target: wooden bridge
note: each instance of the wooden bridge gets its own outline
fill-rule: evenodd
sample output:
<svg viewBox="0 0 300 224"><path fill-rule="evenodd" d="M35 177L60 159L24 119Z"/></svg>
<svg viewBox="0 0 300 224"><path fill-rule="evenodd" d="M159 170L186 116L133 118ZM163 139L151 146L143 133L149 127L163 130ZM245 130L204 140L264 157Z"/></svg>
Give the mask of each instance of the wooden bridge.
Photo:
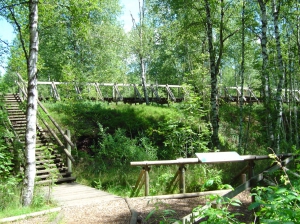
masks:
<svg viewBox="0 0 300 224"><path fill-rule="evenodd" d="M80 100L88 100L108 102L108 103L115 102L115 103L122 102L126 104L142 104L146 102L143 92L144 92L142 84L109 83L87 82L77 83L79 82L66 82L44 81L38 81L39 100L42 101L53 100L58 101L70 98L74 98ZM148 95L148 101L151 103L164 104L168 104L172 102L179 103L185 100L189 97L191 87L182 85L158 84L146 84L145 88L146 88ZM243 88L237 86L233 87L224 86L220 85L218 89L218 94L217 99L219 104L223 102L230 103L238 103L242 100L243 104L255 103L259 103L263 101L259 91L249 87L244 87ZM292 101L298 103L300 102L300 90L295 90L283 89L281 98L283 102L287 103ZM18 73L16 82L22 90L26 90L26 83L22 82L22 78ZM21 96L23 91L18 91Z"/></svg>
<svg viewBox="0 0 300 224"><path fill-rule="evenodd" d="M145 98L143 95L143 86L140 84L129 84L107 83L78 83L74 82L70 83L56 82L40 82L38 84L40 95L40 100L45 100L54 99L59 101L64 98L69 98L74 97L80 100L88 99L89 100L93 100L104 101L109 103L114 102L116 103L121 102L131 104L141 104L146 102ZM189 95L189 91L186 86L178 85L168 85L170 84L161 85L147 84L146 87L148 95L148 99L150 103L164 104L175 103L179 103L185 100ZM239 87L232 87L220 86L218 90L218 99L219 103L223 102L230 103L238 103L242 100L244 104L258 103L263 102L259 92L249 87L244 87L243 90ZM284 103L293 101L299 104L300 100L300 90L289 90L283 89L281 98Z"/></svg>
<svg viewBox="0 0 300 224"><path fill-rule="evenodd" d="M39 81L38 85L40 100L46 100L53 99L58 101L65 98L70 98L74 97L80 100L84 99L111 102L121 102L131 104L141 104L146 102L145 98L142 93L143 91L143 86L140 84L129 84L107 83L78 83L74 82L70 83L62 82L45 82ZM183 86L177 85L152 85L148 84L146 87L148 95L148 99L150 103L167 104L170 102L182 102L187 94L187 90Z"/></svg>

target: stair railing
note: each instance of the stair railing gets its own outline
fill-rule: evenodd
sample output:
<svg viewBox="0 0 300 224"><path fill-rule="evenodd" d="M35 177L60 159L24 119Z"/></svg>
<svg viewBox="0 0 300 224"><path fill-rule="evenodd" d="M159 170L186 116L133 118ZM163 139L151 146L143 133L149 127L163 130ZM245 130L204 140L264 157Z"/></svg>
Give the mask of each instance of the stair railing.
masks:
<svg viewBox="0 0 300 224"><path fill-rule="evenodd" d="M66 147L63 143L63 142L56 134L46 121L38 112L37 114L39 118L40 119L51 134L59 145L59 146L63 148L65 154L67 155L68 159L72 161L72 162L76 162L75 161L71 154L71 150L66 148ZM46 109L38 99L37 100L38 106L40 107L52 123L56 128L63 138L66 143L73 148L75 148L75 146L68 135L69 134L65 134L63 130L61 129L57 123L50 115ZM16 85L17 84L19 88L19 93L21 90L21 94L23 95L23 97L27 98L27 91L25 87L26 85L26 83L18 73L17 72L18 81L16 81Z"/></svg>

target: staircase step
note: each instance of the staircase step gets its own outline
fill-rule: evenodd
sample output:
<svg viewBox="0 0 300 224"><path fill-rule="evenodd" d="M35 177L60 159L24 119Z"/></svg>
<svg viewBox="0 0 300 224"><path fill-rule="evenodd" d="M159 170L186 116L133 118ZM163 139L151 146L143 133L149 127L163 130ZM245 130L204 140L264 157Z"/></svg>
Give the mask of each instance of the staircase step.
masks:
<svg viewBox="0 0 300 224"><path fill-rule="evenodd" d="M9 115L9 119L12 120L22 120L26 119L26 116L23 114L19 114L21 115Z"/></svg>
<svg viewBox="0 0 300 224"><path fill-rule="evenodd" d="M62 172L63 173L68 169L65 168L50 168L52 169L37 170L36 173L37 175L41 174L50 173L54 173L58 171Z"/></svg>
<svg viewBox="0 0 300 224"><path fill-rule="evenodd" d="M36 153L36 164L37 184L42 185L50 184L54 182L56 183L71 182L76 180L76 178L72 177L70 173L67 172L67 167L64 165L63 160L57 145L49 143L53 141L53 139L49 137L49 132L43 129L37 125ZM20 103L22 102L18 95L19 94L7 94L5 97L6 109L9 118L15 132L19 138L22 143L25 143L26 125L26 115L22 108ZM57 172L57 176L55 180L50 176L54 173ZM47 151L47 153L44 152Z"/></svg>
<svg viewBox="0 0 300 224"><path fill-rule="evenodd" d="M57 165L55 164L45 164L47 165L43 164L37 164L36 167L37 170L49 169L50 168L57 167Z"/></svg>
<svg viewBox="0 0 300 224"><path fill-rule="evenodd" d="M36 184L39 185L49 185L53 183L53 181L51 180L40 180L36 181Z"/></svg>
<svg viewBox="0 0 300 224"><path fill-rule="evenodd" d="M56 184L68 182L72 182L76 181L76 177L65 177L63 178L58 179L55 183L56 183Z"/></svg>
<svg viewBox="0 0 300 224"><path fill-rule="evenodd" d="M50 177L51 179L51 175L53 177L57 176L55 177L61 178L65 178L70 177L71 174L67 172L59 173L58 170L57 171L58 173L48 173L50 172L46 173L37 175L38 178L41 179L46 179Z"/></svg>
<svg viewBox="0 0 300 224"><path fill-rule="evenodd" d="M43 159L43 160L38 160L36 161L36 164L47 164L48 165L49 164L50 165L54 161L50 159ZM49 164L49 163L51 163Z"/></svg>

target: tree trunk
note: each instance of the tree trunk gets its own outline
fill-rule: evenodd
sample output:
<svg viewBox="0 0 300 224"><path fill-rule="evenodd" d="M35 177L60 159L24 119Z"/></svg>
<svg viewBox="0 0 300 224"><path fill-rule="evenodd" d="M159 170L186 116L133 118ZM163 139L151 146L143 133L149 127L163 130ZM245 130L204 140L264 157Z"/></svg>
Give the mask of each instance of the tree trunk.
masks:
<svg viewBox="0 0 300 224"><path fill-rule="evenodd" d="M140 62L141 78L143 89L145 100L147 105L149 105L148 93L146 85L146 76L145 63L144 52L143 28L144 22L145 4L144 0L143 1L142 5L141 2L141 0L139 0L140 22L140 28L139 32L140 40Z"/></svg>
<svg viewBox="0 0 300 224"><path fill-rule="evenodd" d="M146 83L146 79L145 64L145 59L144 61L143 57L140 58L141 73L141 77L143 89L145 100L147 105L149 105L149 101L147 88Z"/></svg>
<svg viewBox="0 0 300 224"><path fill-rule="evenodd" d="M37 67L38 45L38 32L37 28L38 22L38 0L29 0L30 38L30 47L29 58L27 63L28 81L28 87L27 106L26 117L27 121L26 125L25 146L25 157L26 161L25 168L25 174L23 183L22 196L22 202L23 206L29 206L32 201L34 190L34 186L36 171L35 151L36 143L36 126L37 104Z"/></svg>
<svg viewBox="0 0 300 224"><path fill-rule="evenodd" d="M263 0L258 0L259 6L260 4L261 14L261 20L262 24L261 29L261 45L263 62L262 65L262 73L261 77L262 81L263 99L263 101L266 111L267 116L266 117L267 132L269 145L272 146L274 141L274 137L273 130L271 112L271 95L269 79L268 65L269 57L268 59L267 44L267 22L266 5Z"/></svg>
<svg viewBox="0 0 300 224"><path fill-rule="evenodd" d="M278 18L279 14L280 6L276 4L276 0L273 0L272 3L273 12L273 16L275 35L276 44L277 56L277 61L279 69L278 78L278 82L276 96L276 105L277 113L275 133L276 133L275 140L275 146L274 144L275 151L278 155L280 152L280 131L282 123L282 110L283 110L281 94L282 96L282 90L284 82L284 73L285 73L284 69L282 56L281 49L280 37L278 23Z"/></svg>
<svg viewBox="0 0 300 224"><path fill-rule="evenodd" d="M243 144L243 107L244 101L243 103L244 81L244 73L245 67L244 63L245 55L245 0L243 0L242 13L242 41L241 52L242 56L241 65L240 78L241 76L241 90L240 103L239 101L240 107L240 118L239 137L239 141L238 150L241 155Z"/></svg>
<svg viewBox="0 0 300 224"><path fill-rule="evenodd" d="M219 139L218 135L219 129L219 117L218 113L217 96L217 78L218 72L217 66L215 60L216 56L215 55L215 50L213 46L213 39L212 24L210 8L209 0L205 0L206 18L208 44L209 52L210 63L211 85L211 117L212 127L213 131L211 139L212 141L212 149L214 150L219 148Z"/></svg>

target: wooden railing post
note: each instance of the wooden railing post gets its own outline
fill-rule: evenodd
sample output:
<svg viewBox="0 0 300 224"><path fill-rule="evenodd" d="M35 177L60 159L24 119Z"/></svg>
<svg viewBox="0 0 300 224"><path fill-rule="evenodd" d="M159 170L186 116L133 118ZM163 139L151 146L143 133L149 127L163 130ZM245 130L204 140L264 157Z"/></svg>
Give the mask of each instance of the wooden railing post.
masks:
<svg viewBox="0 0 300 224"><path fill-rule="evenodd" d="M249 181L253 176L254 178L254 168L255 164L254 160L250 160L249 163ZM250 188L252 188L255 183L253 183L253 179L250 183ZM252 195L252 202L255 202L255 197L256 196Z"/></svg>
<svg viewBox="0 0 300 224"><path fill-rule="evenodd" d="M150 167L146 166L144 167L145 173L145 196L148 196L149 194L149 175Z"/></svg>
<svg viewBox="0 0 300 224"><path fill-rule="evenodd" d="M69 157L67 157L67 161L68 173L72 173L72 162ZM71 146L66 140L66 143L67 147L66 147L70 155L72 155L71 152ZM65 134L67 135L70 140L71 138L70 130L66 130Z"/></svg>
<svg viewBox="0 0 300 224"><path fill-rule="evenodd" d="M180 164L179 171L179 187L180 193L185 193L185 168L183 163L181 166Z"/></svg>
<svg viewBox="0 0 300 224"><path fill-rule="evenodd" d="M241 179L243 184L246 183L247 179L246 181L246 174L244 172L241 176Z"/></svg>

